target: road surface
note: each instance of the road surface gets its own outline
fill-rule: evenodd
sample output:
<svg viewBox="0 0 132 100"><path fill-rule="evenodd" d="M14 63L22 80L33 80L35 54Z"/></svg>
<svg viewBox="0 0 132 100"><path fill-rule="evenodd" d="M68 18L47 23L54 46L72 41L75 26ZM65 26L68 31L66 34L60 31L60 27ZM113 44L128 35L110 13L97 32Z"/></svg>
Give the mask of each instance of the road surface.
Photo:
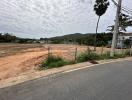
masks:
<svg viewBox="0 0 132 100"><path fill-rule="evenodd" d="M35 80L27 82L14 86L2 89L0 89L0 100L132 100L132 61L122 61L124 62L119 62L108 64L101 65L76 71L68 73L52 76L48 78L42 78Z"/></svg>

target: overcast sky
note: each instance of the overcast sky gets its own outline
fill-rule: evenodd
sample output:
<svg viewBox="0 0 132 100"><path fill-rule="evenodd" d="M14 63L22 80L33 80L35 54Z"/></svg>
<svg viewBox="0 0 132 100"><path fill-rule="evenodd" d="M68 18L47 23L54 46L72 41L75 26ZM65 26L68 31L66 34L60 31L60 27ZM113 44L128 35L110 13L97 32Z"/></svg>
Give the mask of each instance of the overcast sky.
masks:
<svg viewBox="0 0 132 100"><path fill-rule="evenodd" d="M74 33L95 33L95 29L97 20L97 16L93 10L94 0L0 0L0 32L7 32L12 33L17 36L22 37L38 38L43 37L50 37ZM99 32L105 32L107 28L107 26L111 25L114 23L116 8L112 2L106 14L102 16L101 21L99 27ZM123 6L128 7L126 8L132 9L131 4L132 6L132 0L123 0ZM132 31L131 29L128 29L128 32Z"/></svg>

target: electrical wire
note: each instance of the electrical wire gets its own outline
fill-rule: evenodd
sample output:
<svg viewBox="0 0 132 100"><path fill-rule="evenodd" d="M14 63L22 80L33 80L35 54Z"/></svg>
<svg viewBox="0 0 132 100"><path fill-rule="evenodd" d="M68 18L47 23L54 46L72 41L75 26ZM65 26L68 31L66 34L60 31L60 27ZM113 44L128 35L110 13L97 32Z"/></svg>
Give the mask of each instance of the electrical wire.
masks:
<svg viewBox="0 0 132 100"><path fill-rule="evenodd" d="M131 15L132 17L132 10L127 7L122 6L121 10L122 8L122 12L123 11L127 13L128 15L129 13L129 17ZM118 6L117 2L114 0L110 0L117 6Z"/></svg>

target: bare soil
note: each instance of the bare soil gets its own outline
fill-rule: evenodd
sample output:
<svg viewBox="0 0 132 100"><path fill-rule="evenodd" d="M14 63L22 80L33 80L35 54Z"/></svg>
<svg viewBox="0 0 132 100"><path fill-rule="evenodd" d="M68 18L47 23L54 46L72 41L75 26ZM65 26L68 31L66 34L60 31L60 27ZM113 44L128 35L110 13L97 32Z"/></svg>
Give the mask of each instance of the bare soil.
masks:
<svg viewBox="0 0 132 100"><path fill-rule="evenodd" d="M39 64L47 57L48 51L48 47L50 47L52 49L50 50L53 55L55 55L63 57L65 59L70 60L74 60L75 50L76 46L78 49L78 54L82 52L83 52L89 48L86 46L71 45L61 44L27 44L0 44L0 80L9 79L7 78L15 77L19 75L25 74L26 73L35 72ZM97 48L97 52L101 54L102 48ZM102 51L109 51L109 48L106 48ZM90 49L93 49L93 47L90 47Z"/></svg>

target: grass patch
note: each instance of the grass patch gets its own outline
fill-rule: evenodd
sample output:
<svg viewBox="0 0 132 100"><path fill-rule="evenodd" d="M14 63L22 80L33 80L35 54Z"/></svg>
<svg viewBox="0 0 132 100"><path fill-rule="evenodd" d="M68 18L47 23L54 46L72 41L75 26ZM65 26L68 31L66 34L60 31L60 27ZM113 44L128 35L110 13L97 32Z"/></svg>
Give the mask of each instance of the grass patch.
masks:
<svg viewBox="0 0 132 100"><path fill-rule="evenodd" d="M45 61L44 60L40 66L40 69L49 69L54 68L61 67L65 65L73 64L75 63L71 61L67 61L60 57L57 57L52 55L49 57L47 57Z"/></svg>
<svg viewBox="0 0 132 100"><path fill-rule="evenodd" d="M98 54L91 51L89 52L85 52L79 55L77 59L77 62L83 62L88 61L99 60L112 59L116 59L120 58L129 57L130 55L130 51L128 50L127 52L126 50L124 54L115 53L114 57L112 57L110 56L110 52L107 52L103 54Z"/></svg>
<svg viewBox="0 0 132 100"><path fill-rule="evenodd" d="M100 60L111 59L114 57L110 57L110 52L107 52L101 55L99 55L100 57L99 56Z"/></svg>
<svg viewBox="0 0 132 100"><path fill-rule="evenodd" d="M80 54L77 58L77 62L82 62L94 60L99 60L100 56L99 58L99 55L91 51L87 52L85 52Z"/></svg>
<svg viewBox="0 0 132 100"><path fill-rule="evenodd" d="M131 56L131 52L132 54L131 50L126 50L124 54L124 55L129 56Z"/></svg>
<svg viewBox="0 0 132 100"><path fill-rule="evenodd" d="M101 55L100 56L100 60L110 59L114 59L123 58L127 56L124 54L115 53L114 57L112 57L110 56L110 52L107 52Z"/></svg>
<svg viewBox="0 0 132 100"><path fill-rule="evenodd" d="M110 56L110 52L107 52L103 54L99 54L95 53L92 51L87 51L83 53L82 53L79 55L78 56L76 61L67 61L60 57L54 56L52 55L46 58L47 59L43 61L40 66L40 70L47 69L55 68L65 66L63 65L67 65L79 63L88 61L93 63L95 64L97 63L96 60L100 60L111 59L115 59L127 57L131 56L130 50L126 51L122 54L116 53L115 53L114 57L112 57Z"/></svg>

